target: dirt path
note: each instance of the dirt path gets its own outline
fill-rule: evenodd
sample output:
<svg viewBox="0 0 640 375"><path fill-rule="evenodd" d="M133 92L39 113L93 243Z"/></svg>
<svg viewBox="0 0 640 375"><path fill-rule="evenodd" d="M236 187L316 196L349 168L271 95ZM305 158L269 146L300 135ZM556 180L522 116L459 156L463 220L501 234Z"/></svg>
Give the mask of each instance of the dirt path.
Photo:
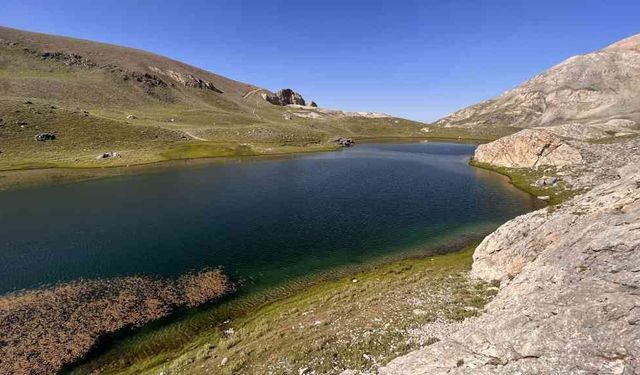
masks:
<svg viewBox="0 0 640 375"><path fill-rule="evenodd" d="M243 95L243 98L246 98L253 94L263 90L262 88L259 88L252 90Z"/></svg>
<svg viewBox="0 0 640 375"><path fill-rule="evenodd" d="M193 134L188 131L184 131L185 134L194 139L204 141L208 141L210 140L206 139L200 137Z"/></svg>

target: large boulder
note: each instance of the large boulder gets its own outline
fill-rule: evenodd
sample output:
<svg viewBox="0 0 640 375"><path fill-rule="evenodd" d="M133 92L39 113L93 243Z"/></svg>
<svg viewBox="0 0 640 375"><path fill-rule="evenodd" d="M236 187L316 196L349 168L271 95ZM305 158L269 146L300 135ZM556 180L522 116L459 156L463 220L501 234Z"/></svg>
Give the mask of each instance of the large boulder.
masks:
<svg viewBox="0 0 640 375"><path fill-rule="evenodd" d="M305 100L300 94L288 88L286 89L279 90L276 94L280 100L283 105L300 105L305 106L306 104Z"/></svg>
<svg viewBox="0 0 640 375"><path fill-rule="evenodd" d="M478 146L473 157L475 161L498 167L515 168L537 168L541 166L549 166L560 167L582 163L583 159L580 150L561 138L549 131L540 129L527 129L492 142Z"/></svg>
<svg viewBox="0 0 640 375"><path fill-rule="evenodd" d="M286 105L295 105L306 106L306 102L302 95L288 88L277 91L274 95L273 93L264 92L261 94L262 98L272 104L277 105L285 106ZM313 101L311 105L315 104Z"/></svg>

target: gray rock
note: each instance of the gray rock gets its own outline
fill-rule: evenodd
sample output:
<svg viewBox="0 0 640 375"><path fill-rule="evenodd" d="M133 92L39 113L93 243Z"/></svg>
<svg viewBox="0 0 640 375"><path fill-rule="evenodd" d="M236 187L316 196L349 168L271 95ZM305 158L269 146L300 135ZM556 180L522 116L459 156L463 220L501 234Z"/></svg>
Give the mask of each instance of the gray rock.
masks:
<svg viewBox="0 0 640 375"><path fill-rule="evenodd" d="M35 135L34 138L35 141L45 142L48 141L55 140L56 138L55 134L46 132L47 133L40 133Z"/></svg>
<svg viewBox="0 0 640 375"><path fill-rule="evenodd" d="M534 185L540 187L550 186L554 186L558 183L559 179L557 177L551 176L552 177L547 176L543 176L543 177L539 179L534 182Z"/></svg>
<svg viewBox="0 0 640 375"><path fill-rule="evenodd" d="M114 151L109 152L103 153L96 157L97 160L100 160L112 158L119 158L121 157L120 154Z"/></svg>
<svg viewBox="0 0 640 375"><path fill-rule="evenodd" d="M495 166L511 168L537 168L541 166L549 166L560 167L583 163L583 159L580 150L572 144L548 131L539 129L528 129L477 147L473 160Z"/></svg>
<svg viewBox="0 0 640 375"><path fill-rule="evenodd" d="M305 100L300 94L288 88L277 91L274 95L273 93L264 92L261 94L262 98L272 104L277 105L285 106L286 105L298 105L305 106L306 104Z"/></svg>
<svg viewBox="0 0 640 375"><path fill-rule="evenodd" d="M349 147L356 143L355 142L353 139L350 138L340 137L333 140L333 142L343 147Z"/></svg>

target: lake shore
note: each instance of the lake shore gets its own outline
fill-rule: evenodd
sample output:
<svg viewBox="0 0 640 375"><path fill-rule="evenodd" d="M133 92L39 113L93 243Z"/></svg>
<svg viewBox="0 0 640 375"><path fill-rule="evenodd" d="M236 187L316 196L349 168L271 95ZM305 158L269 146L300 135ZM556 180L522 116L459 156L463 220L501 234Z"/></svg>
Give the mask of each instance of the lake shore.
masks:
<svg viewBox="0 0 640 375"><path fill-rule="evenodd" d="M285 371L296 372L304 365L313 363L329 373L336 373L333 368L365 368L434 341L436 332L421 332L421 327L428 322L436 323L440 330L446 330L467 318L475 316L497 289L488 284L477 284L467 277L472 261L471 256L479 237L450 241L429 255L383 260L356 268L342 269L282 286L266 294L228 302L187 316L167 325L142 331L101 352L94 353L71 372L80 374L93 371L128 374L190 371L223 373ZM399 332L414 332L409 341ZM379 318L364 324L364 320L372 316ZM286 362L277 363L280 358L289 358ZM333 360L336 352L340 358Z"/></svg>
<svg viewBox="0 0 640 375"><path fill-rule="evenodd" d="M191 351L193 344L205 335L203 333L209 333L214 337L219 336L226 339L228 329L235 329L236 320L241 321L244 319L253 319L254 315L241 315L227 315L226 318L233 318L231 326L230 322L219 325L227 319L218 319L222 316L216 315L213 321L209 318L204 318L205 322L208 326L203 330L201 326L189 327L188 331L183 330L184 326L177 327L178 331L174 330L163 331L162 327L151 334L150 338L136 342L136 339L133 340L133 346L128 346L131 341L122 346L114 352L108 351L106 356L101 356L100 353L93 353L90 357L96 356L97 362L90 358L86 364L80 364L83 369L85 365L92 366L97 363L98 368L102 368L117 365L112 370L122 370L132 365L137 367L133 367L136 371L154 366L167 360L174 360L180 357L175 354L185 355L185 347ZM375 264L370 264L363 270L353 268L345 270L343 274L333 272L327 275L295 283L290 289L285 288L276 288L275 294L268 294L265 299L254 301L251 307L254 312L256 308L260 311L275 301L294 299L299 298L312 288L321 288L334 282L338 279L353 280L354 274L361 275L354 278L368 278L367 272L379 273L381 268L394 265L405 264L415 261L418 263L430 257L423 252L419 257L412 256L409 260L385 259ZM429 254L433 255L434 253L455 251L461 248L470 241L479 241L487 232L473 238L465 238L464 233L459 233L452 236L449 240L445 241L445 245ZM169 168L188 166L198 166L220 161L226 162L230 160L223 160L217 159L213 160L201 159L193 161L187 161L183 164L161 166ZM439 321L443 319L448 323L453 315L447 315L442 311L434 318ZM359 305L363 302L356 296L351 295L347 300ZM245 160L267 160L262 157L247 159L249 158L232 159L236 162L242 162ZM381 352L377 352L373 354L362 353L368 356L376 355L381 361L385 354ZM465 285L462 289L469 291L477 286L464 284ZM166 346L158 351L154 347L160 340L160 346ZM112 361L105 364L100 360L111 357ZM470 312L477 311L470 308L473 305L467 304L462 308L468 307ZM381 284L371 289L377 291L381 290ZM355 366L354 362L345 362L345 365ZM177 340L171 335L176 334L182 337ZM126 349L133 349L130 356ZM409 345L406 350L417 347ZM455 275L447 274L447 276L456 277ZM451 294L447 291L443 296ZM155 353L150 358L149 353ZM239 364L239 366L245 366L248 364ZM423 343L432 339L427 338ZM398 143L396 139L391 143ZM461 283L468 283L462 279ZM416 315L423 315L421 312ZM153 331L153 327L148 328ZM168 345L170 350L166 350ZM160 171L164 169L155 169ZM152 340L153 344L149 344Z"/></svg>
<svg viewBox="0 0 640 375"><path fill-rule="evenodd" d="M47 167L35 165L22 169L14 169L0 170L0 192L4 191L55 184L72 183L112 177L150 173L156 173L176 168L195 167L219 163L238 163L246 161L274 160L312 153L331 152L339 151L340 147L330 144L308 147L284 147L262 149L260 153L255 153L243 155L201 153L196 150L192 152L175 153L163 160L158 160L128 164L123 164L123 160L107 160L102 167L80 165L76 166L61 166ZM444 136L430 137L362 137L356 138L356 143L415 143L427 141L452 143L478 144L489 141L487 139L470 137L460 138Z"/></svg>

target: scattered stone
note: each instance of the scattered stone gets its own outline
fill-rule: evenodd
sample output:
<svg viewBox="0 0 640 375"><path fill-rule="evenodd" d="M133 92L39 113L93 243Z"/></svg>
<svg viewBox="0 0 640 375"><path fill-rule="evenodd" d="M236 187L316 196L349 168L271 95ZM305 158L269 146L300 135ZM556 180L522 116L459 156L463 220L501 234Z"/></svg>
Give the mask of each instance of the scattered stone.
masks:
<svg viewBox="0 0 640 375"><path fill-rule="evenodd" d="M221 366L225 366L228 361L228 358L226 357L224 357L221 362L220 364Z"/></svg>
<svg viewBox="0 0 640 375"><path fill-rule="evenodd" d="M98 66L94 62L84 58L81 55L63 52L45 52L39 55L42 60L53 60L61 62L68 66L80 66L86 68L92 68Z"/></svg>
<svg viewBox="0 0 640 375"><path fill-rule="evenodd" d="M135 115L131 114L128 114L126 118L130 120L134 119L138 119L137 118Z"/></svg>
<svg viewBox="0 0 640 375"><path fill-rule="evenodd" d="M545 201L549 201L550 200L550 196L538 196L538 199Z"/></svg>
<svg viewBox="0 0 640 375"><path fill-rule="evenodd" d="M229 336L233 335L235 332L233 328L229 328L223 331L224 335L228 337Z"/></svg>
<svg viewBox="0 0 640 375"><path fill-rule="evenodd" d="M120 158L121 156L118 152L112 151L110 152L103 153L97 156L96 159L99 160L113 158Z"/></svg>
<svg viewBox="0 0 640 375"><path fill-rule="evenodd" d="M354 140L350 138L340 137L333 140L333 142L343 147L348 147L352 146L355 142Z"/></svg>
<svg viewBox="0 0 640 375"><path fill-rule="evenodd" d="M352 278L352 283L357 283L359 280L355 278L353 280Z"/></svg>
<svg viewBox="0 0 640 375"><path fill-rule="evenodd" d="M318 320L314 322L313 325L314 326L318 326L322 324L323 323L319 320Z"/></svg>
<svg viewBox="0 0 640 375"><path fill-rule="evenodd" d="M285 113L284 112L283 117L286 120L290 120L292 119L292 115L289 113Z"/></svg>
<svg viewBox="0 0 640 375"><path fill-rule="evenodd" d="M298 372L299 375L306 375L310 373L311 371L311 369L307 367L303 367L305 368L300 368Z"/></svg>
<svg viewBox="0 0 640 375"><path fill-rule="evenodd" d="M317 103L315 101L311 101L309 105L311 107L318 107Z"/></svg>
<svg viewBox="0 0 640 375"><path fill-rule="evenodd" d="M51 133L40 133L34 136L34 140L37 141L43 142L48 141L55 140L56 138L55 134Z"/></svg>
<svg viewBox="0 0 640 375"><path fill-rule="evenodd" d="M544 176L536 181L535 181L534 185L539 187L550 186L554 186L559 182L558 178L553 176L549 177L548 176Z"/></svg>

